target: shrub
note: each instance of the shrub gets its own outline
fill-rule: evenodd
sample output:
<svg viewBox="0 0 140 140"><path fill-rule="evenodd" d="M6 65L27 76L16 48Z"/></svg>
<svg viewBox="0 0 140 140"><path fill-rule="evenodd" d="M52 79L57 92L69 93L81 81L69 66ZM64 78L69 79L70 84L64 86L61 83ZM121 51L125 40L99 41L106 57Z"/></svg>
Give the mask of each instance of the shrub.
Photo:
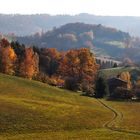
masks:
<svg viewBox="0 0 140 140"><path fill-rule="evenodd" d="M47 83L53 86L63 87L64 85L64 80L56 76L52 76L49 80L49 83Z"/></svg>
<svg viewBox="0 0 140 140"><path fill-rule="evenodd" d="M93 96L94 96L95 91L94 90L94 86L89 83L87 83L89 82L85 80L85 82L84 80L80 86L80 90L84 92L85 94L84 95L92 97Z"/></svg>
<svg viewBox="0 0 140 140"><path fill-rule="evenodd" d="M40 72L41 73L39 73L32 79L45 83L49 83L49 77L45 74Z"/></svg>

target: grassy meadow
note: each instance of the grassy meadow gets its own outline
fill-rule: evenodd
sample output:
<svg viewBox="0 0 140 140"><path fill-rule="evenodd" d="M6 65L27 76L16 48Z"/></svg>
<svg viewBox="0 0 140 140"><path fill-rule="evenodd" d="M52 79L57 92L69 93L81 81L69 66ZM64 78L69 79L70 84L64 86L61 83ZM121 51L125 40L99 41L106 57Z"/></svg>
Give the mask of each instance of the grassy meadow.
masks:
<svg viewBox="0 0 140 140"><path fill-rule="evenodd" d="M118 140L122 139L127 140L140 140L140 135L135 135L135 134L113 131L108 129L104 127L104 124L112 119L114 114L110 110L105 107L96 99L82 96L78 93L73 92L54 87L35 81L28 80L20 78L0 74L0 140L24 140L28 139L35 140L41 139L42 140L65 140L69 139L86 140ZM140 103L118 102L114 102L102 100L106 103L114 108L119 112L123 113L123 117L121 121L117 122L117 127L136 131L140 131L140 118L139 120L140 111L139 113Z"/></svg>
<svg viewBox="0 0 140 140"><path fill-rule="evenodd" d="M140 132L140 117L139 119L140 113L140 102L123 101L116 101L114 102L110 101L106 101L107 104L112 107L116 109L121 115L120 119L119 124L117 124L119 128L126 130L134 131L139 132Z"/></svg>

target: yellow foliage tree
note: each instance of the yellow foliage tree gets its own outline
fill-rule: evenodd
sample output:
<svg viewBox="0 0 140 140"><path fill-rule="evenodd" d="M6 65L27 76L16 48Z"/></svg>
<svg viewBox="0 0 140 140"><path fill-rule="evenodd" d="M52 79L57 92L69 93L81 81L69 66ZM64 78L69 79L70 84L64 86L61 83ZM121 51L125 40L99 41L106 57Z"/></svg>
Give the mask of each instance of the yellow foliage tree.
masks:
<svg viewBox="0 0 140 140"><path fill-rule="evenodd" d="M127 81L127 88L130 89L132 88L131 77L130 73L128 72L123 72L119 74L118 77L119 78L125 81Z"/></svg>
<svg viewBox="0 0 140 140"><path fill-rule="evenodd" d="M13 75L15 71L14 72L15 68L15 62L17 57L14 51L11 47L12 46L8 46L6 47L0 47L0 68L1 72L5 73L6 74Z"/></svg>

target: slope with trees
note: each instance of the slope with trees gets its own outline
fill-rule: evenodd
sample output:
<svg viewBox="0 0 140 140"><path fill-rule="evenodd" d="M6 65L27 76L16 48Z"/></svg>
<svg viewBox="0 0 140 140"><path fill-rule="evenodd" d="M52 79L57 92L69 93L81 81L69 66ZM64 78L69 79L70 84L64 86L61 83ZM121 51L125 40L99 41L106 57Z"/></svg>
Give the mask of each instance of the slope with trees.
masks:
<svg viewBox="0 0 140 140"><path fill-rule="evenodd" d="M105 55L116 57L120 56L124 51L127 46L126 44L127 40L129 40L131 38L129 34L118 30L114 28L111 28L100 25L95 25L80 23L70 23L65 25L64 25L59 28L55 28L52 30L45 33L33 35L32 36L18 37L17 38L18 41L27 45L36 45L39 47L56 48L59 50L67 50L79 48L84 47L89 48L94 51L97 55L99 51L100 56L104 54L101 52L105 52ZM122 44L123 48L120 47L120 43ZM111 42L115 42L116 43L111 43Z"/></svg>
<svg viewBox="0 0 140 140"><path fill-rule="evenodd" d="M91 52L89 49L85 48L75 49L68 51L63 52L59 51L58 52L56 48L38 48L34 46L32 47L25 47L22 43L22 45L17 42L13 42L9 43L6 39L2 39L0 42L1 45L0 50L0 58L1 56L0 63L0 72L11 75L14 75L30 79L35 79L48 84L56 86L61 86L62 88L65 84L65 88L72 90L79 90L87 92L91 92L93 95L93 86L95 83L97 72L99 67L96 63L95 56ZM75 82L75 88L70 88L72 83L73 85Z"/></svg>

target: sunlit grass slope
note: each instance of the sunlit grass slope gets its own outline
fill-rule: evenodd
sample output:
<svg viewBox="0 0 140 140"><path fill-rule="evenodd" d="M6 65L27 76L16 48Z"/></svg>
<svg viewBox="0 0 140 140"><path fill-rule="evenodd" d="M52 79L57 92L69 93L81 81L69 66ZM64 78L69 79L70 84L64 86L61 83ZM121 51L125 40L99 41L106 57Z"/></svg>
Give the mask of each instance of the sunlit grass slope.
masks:
<svg viewBox="0 0 140 140"><path fill-rule="evenodd" d="M106 103L110 106L114 108L122 114L121 120L120 120L119 124L117 124L119 128L127 130L135 131L140 132L140 102L126 101L116 101L114 102L110 101L106 101Z"/></svg>
<svg viewBox="0 0 140 140"><path fill-rule="evenodd" d="M122 138L126 139L128 138L132 140L135 139L139 139L140 137L130 134L126 134L118 132L114 132L103 128L103 124L112 118L112 112L108 110L104 107L95 99L81 96L80 94L57 88L49 86L45 84L39 82L27 80L21 78L13 77L1 74L0 75L0 139L4 140L19 139L39 140L38 139L44 140L49 139L53 140L81 139L85 140L86 139L96 139L101 140L108 139L106 140L117 139L115 140Z"/></svg>

